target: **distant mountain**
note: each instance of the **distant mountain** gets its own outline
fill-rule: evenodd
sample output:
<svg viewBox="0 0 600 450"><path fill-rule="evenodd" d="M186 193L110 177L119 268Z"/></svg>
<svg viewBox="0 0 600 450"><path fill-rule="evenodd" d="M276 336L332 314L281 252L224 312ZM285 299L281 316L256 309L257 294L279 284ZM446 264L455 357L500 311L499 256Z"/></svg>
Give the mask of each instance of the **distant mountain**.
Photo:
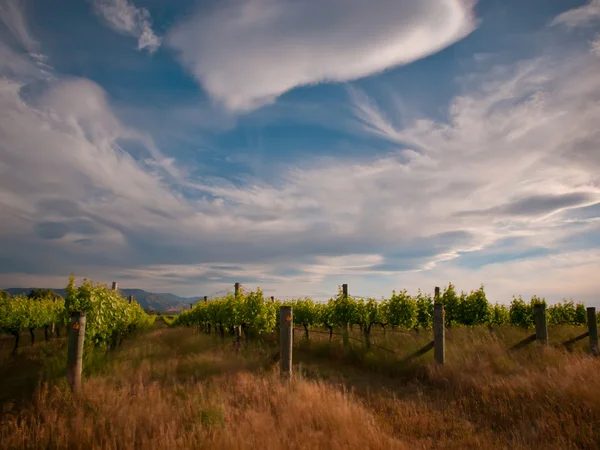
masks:
<svg viewBox="0 0 600 450"><path fill-rule="evenodd" d="M196 304L201 297L181 297L168 293L152 293L139 289L119 289L120 293L125 297L133 296L135 300L146 310L153 309L158 312L165 313L177 313L184 309L188 309L190 304ZM28 295L31 290L37 288L10 288L2 290L10 293L12 296L17 295ZM67 297L65 289L50 289L63 297Z"/></svg>

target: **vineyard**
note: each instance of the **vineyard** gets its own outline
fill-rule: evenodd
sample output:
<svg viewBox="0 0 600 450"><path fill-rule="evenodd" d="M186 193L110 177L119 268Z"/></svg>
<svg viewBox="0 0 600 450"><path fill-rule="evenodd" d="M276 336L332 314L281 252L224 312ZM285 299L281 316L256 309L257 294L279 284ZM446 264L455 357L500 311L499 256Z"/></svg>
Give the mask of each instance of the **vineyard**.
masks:
<svg viewBox="0 0 600 450"><path fill-rule="evenodd" d="M416 296L409 295L406 290L398 292L393 291L390 298L380 300L355 298L340 289L337 296L324 303L314 301L308 298L297 298L282 302L273 298L267 300L260 289L249 292L239 292L208 301L201 301L190 310L182 312L170 323L174 326L180 325L187 326L195 325L217 330L223 335L226 330L232 332L238 327L247 335L271 333L279 327L279 308L284 305L293 307L294 323L302 327L307 339L312 328L326 328L332 337L334 328L359 327L368 344L373 327L415 331L431 329L433 321L434 302L444 304L446 327L470 327L482 325L511 325L530 329L534 324L533 316L535 305L542 304L547 306L546 314L550 325L584 325L587 321L585 304L566 301L548 306L545 299L533 296L528 303L521 298L514 298L509 306L489 302L483 287L468 293L462 292L458 294L454 285L450 282L437 297L419 291Z"/></svg>
<svg viewBox="0 0 600 450"><path fill-rule="evenodd" d="M594 357L597 334L595 309L568 300L548 306L543 298L515 298L507 305L489 302L484 289L459 293L451 283L433 294L396 292L384 299L352 297L345 284L325 303L302 297L283 301L265 295L260 289L247 290L236 283L235 293L201 301L175 317L147 315L135 301L122 297L113 282L113 289L85 280L78 287L71 277L64 300L49 291L33 290L27 297L0 298L0 330L19 340L20 334L43 329L47 337L53 333L61 337L25 347L0 361L0 440L5 448L374 448L595 448L599 438L600 396L598 379L600 358ZM436 354L437 342L446 342L448 358L440 364ZM540 310L552 329L539 334ZM233 336L233 345L223 342L226 334ZM282 382L283 367L291 376ZM439 328L448 330L439 341ZM564 341L580 345L568 349ZM239 345L243 334L247 345Z"/></svg>
<svg viewBox="0 0 600 450"><path fill-rule="evenodd" d="M66 328L73 312L84 312L87 316L85 335L86 342L92 343L97 347L113 347L122 341L125 336L134 330L152 325L155 317L147 315L137 303L127 301L117 291L85 279L80 286L76 286L74 277L70 277L67 288L67 298L63 299L48 290L34 290L26 297L22 296L10 297L0 291L0 332L14 336L15 342L14 351L19 347L21 333L29 331L33 344L35 340L34 330L44 329L46 341L53 329L57 336Z"/></svg>

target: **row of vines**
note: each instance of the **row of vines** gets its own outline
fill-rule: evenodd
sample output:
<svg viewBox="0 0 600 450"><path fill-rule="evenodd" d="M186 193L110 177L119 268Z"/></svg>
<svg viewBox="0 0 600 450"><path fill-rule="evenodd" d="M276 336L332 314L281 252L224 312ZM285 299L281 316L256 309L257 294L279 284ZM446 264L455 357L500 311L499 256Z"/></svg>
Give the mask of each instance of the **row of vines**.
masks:
<svg viewBox="0 0 600 450"><path fill-rule="evenodd" d="M20 335L24 332L30 332L33 345L35 341L35 330L44 328L46 340L54 330L57 336L67 327L72 312L86 312L86 322L85 337L86 341L98 347L107 347L114 346L133 330L151 325L155 317L147 315L137 302L129 303L117 290L113 290L104 285L86 280L76 287L74 277L69 277L66 299L64 299L50 290L32 290L28 296L19 296L11 297L5 292L0 292L0 333L11 334L15 339L15 351L19 345Z"/></svg>
<svg viewBox="0 0 600 450"><path fill-rule="evenodd" d="M351 326L358 326L368 339L374 326L381 327L384 331L389 327L393 329L414 330L430 329L433 321L434 300L431 295L418 292L416 296L409 295L405 290L398 292L393 291L389 299L359 299L343 295L340 290L337 296L324 304L304 297L283 302L266 300L261 289L252 292L233 294L206 302L201 301L191 309L180 313L170 324L174 326L204 326L210 331L211 327L217 328L223 336L225 329L230 331L239 326L248 336L249 332L260 334L272 332L279 326L279 307L283 305L293 305L294 323L304 328L306 339L312 327L327 328L332 336L334 328L343 327L347 323ZM512 325L528 328L533 326L533 310L535 304L547 304L543 298L533 297L528 303L521 298L513 298L511 305L493 304L488 301L483 286L478 290L457 294L455 286L450 283L442 292L438 301L444 305L446 327L489 325ZM587 318L585 304L564 301L547 307L547 316L550 325L585 325Z"/></svg>

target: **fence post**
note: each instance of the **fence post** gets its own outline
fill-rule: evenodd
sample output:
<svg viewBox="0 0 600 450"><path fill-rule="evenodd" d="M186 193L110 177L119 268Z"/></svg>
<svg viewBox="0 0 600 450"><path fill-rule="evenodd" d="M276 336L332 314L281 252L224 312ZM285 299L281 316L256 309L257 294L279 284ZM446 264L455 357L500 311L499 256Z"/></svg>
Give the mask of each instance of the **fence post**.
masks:
<svg viewBox="0 0 600 450"><path fill-rule="evenodd" d="M85 312L74 312L71 317L69 329L68 340L67 376L67 380L73 392L79 391L81 387L82 362L84 345L86 318Z"/></svg>
<svg viewBox="0 0 600 450"><path fill-rule="evenodd" d="M587 317L590 346L592 355L598 356L599 352L598 335L597 323L596 308L594 307L587 307Z"/></svg>
<svg viewBox="0 0 600 450"><path fill-rule="evenodd" d="M54 322L51 324L50 333L53 334L54 334L56 329L56 326ZM57 300L55 296L53 299L53 303L56 303Z"/></svg>
<svg viewBox="0 0 600 450"><path fill-rule="evenodd" d="M237 297L239 293L240 289L240 283L238 282L239 283L235 283L234 288L235 296Z"/></svg>
<svg viewBox="0 0 600 450"><path fill-rule="evenodd" d="M548 335L546 315L546 304L535 304L534 307L534 320L535 326L536 340L539 346L544 347L548 346Z"/></svg>
<svg viewBox="0 0 600 450"><path fill-rule="evenodd" d="M274 301L274 296L271 296L270 299L273 304Z"/></svg>
<svg viewBox="0 0 600 450"><path fill-rule="evenodd" d="M344 347L347 347L349 342L349 323L347 322L343 324L343 343ZM344 299L348 299L348 285L343 283L342 288L342 294Z"/></svg>
<svg viewBox="0 0 600 450"><path fill-rule="evenodd" d="M112 290L117 290L118 288L118 283L113 281L112 284Z"/></svg>
<svg viewBox="0 0 600 450"><path fill-rule="evenodd" d="M436 286L434 290L434 303L438 303L439 302L440 292L440 288Z"/></svg>
<svg viewBox="0 0 600 450"><path fill-rule="evenodd" d="M436 363L444 365L445 361L445 316L444 305L440 303L435 303L434 306L433 325L434 331L434 358Z"/></svg>
<svg viewBox="0 0 600 450"><path fill-rule="evenodd" d="M292 335L293 325L293 313L292 306L280 306L280 373L283 378L291 379L292 371L292 351L293 339Z"/></svg>
<svg viewBox="0 0 600 450"><path fill-rule="evenodd" d="M131 304L133 301L133 295L130 295L129 298L129 303Z"/></svg>
<svg viewBox="0 0 600 450"><path fill-rule="evenodd" d="M204 296L203 300L204 298L204 302L207 302L208 298L207 296Z"/></svg>
<svg viewBox="0 0 600 450"><path fill-rule="evenodd" d="M239 350L241 346L241 326L237 324L234 328L234 347L236 351L240 351Z"/></svg>

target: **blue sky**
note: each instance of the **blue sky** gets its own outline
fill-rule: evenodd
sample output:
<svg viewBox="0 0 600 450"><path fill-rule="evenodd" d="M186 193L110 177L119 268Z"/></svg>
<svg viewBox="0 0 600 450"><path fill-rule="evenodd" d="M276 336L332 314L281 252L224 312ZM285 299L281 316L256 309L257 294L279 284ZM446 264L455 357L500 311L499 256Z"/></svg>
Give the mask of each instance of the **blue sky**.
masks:
<svg viewBox="0 0 600 450"><path fill-rule="evenodd" d="M205 295L228 288L237 281L279 296L309 295L321 298L335 293L339 284L348 283L352 294L381 297L403 288L428 292L451 281L465 292L484 284L491 300L508 303L514 295L540 295L554 302L566 297L599 305L594 282L600 259L600 1L532 0L526 2L491 0L371 0L222 0L64 0L58 4L39 0L0 0L0 287L65 286L69 272L103 282L119 281L120 286L187 295Z"/></svg>

